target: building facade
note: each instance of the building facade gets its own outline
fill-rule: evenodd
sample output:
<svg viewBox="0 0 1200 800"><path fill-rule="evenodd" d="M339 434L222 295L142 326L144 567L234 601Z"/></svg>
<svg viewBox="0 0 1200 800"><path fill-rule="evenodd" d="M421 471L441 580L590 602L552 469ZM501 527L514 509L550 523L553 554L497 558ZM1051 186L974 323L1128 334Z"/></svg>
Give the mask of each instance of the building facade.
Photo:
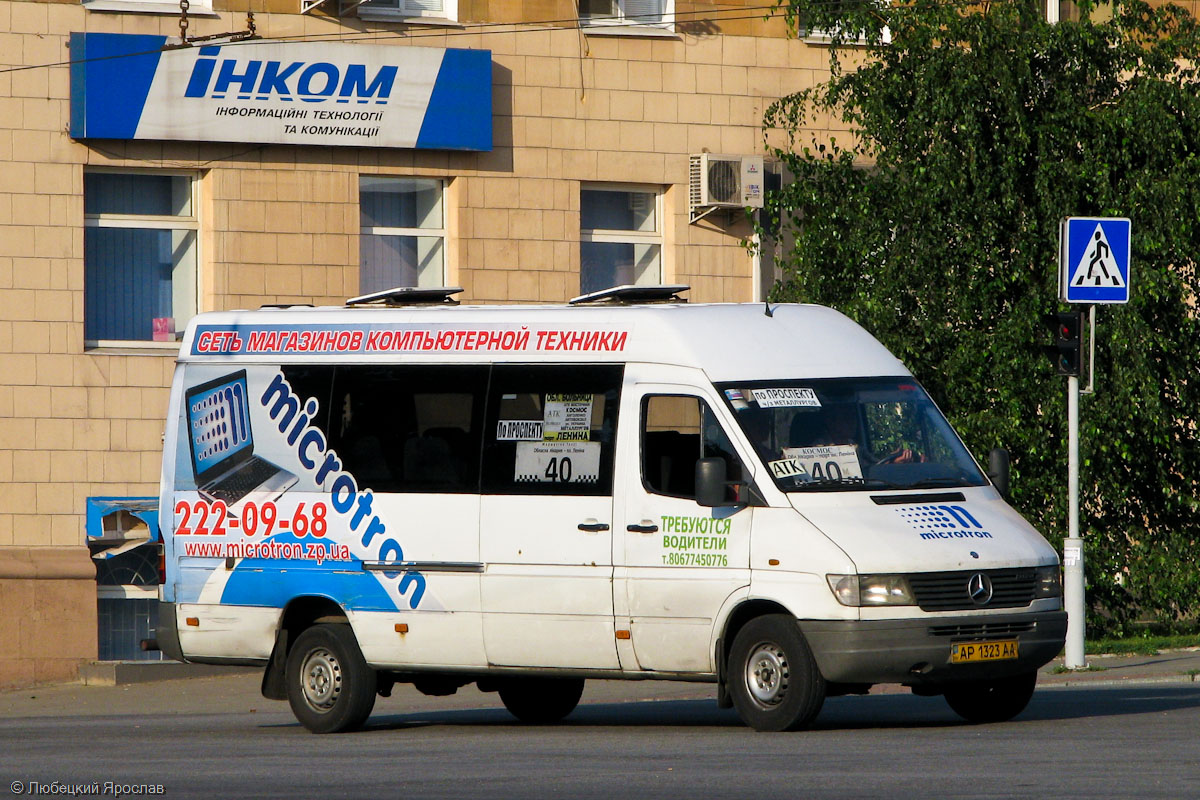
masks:
<svg viewBox="0 0 1200 800"><path fill-rule="evenodd" d="M582 293L624 283L688 283L691 301L757 301L772 280L745 245L753 232L743 209L763 187L763 145L762 112L775 99L826 77L828 52L819 42L788 38L783 21L755 0L684 2L680 0L390 0L183 0L182 6L153 0L0 0L0 592L7 609L0 621L0 687L70 680L85 660L145 657L135 643L153 632L156 571L155 512L163 422L179 332L194 313L278 303L342 304L347 298L395 286L461 286L463 303L561 302Z"/></svg>

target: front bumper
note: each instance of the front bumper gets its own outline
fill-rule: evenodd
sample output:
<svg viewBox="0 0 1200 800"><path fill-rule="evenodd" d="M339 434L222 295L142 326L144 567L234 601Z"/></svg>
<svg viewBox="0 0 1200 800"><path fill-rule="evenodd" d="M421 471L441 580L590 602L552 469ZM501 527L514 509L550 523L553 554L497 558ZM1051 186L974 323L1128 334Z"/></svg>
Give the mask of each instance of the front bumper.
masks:
<svg viewBox="0 0 1200 800"><path fill-rule="evenodd" d="M868 621L798 621L823 676L829 682L859 684L898 683L915 686L941 684L964 680L992 679L1033 672L1054 658L1064 646L1067 623L1066 611L1050 611L1018 614L930 617L919 619ZM1007 660L964 664L950 664L951 644L963 642L1008 640L1017 639L1019 658Z"/></svg>

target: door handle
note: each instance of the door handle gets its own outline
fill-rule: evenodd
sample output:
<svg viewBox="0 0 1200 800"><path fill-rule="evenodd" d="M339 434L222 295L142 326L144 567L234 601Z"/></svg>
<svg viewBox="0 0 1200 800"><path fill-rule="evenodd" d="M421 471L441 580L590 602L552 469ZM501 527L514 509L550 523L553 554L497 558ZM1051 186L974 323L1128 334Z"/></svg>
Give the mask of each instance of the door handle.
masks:
<svg viewBox="0 0 1200 800"><path fill-rule="evenodd" d="M580 523L577 527L580 531L589 532L601 532L610 530L610 524L593 521Z"/></svg>
<svg viewBox="0 0 1200 800"><path fill-rule="evenodd" d="M630 532L643 533L648 534L658 532L659 527L650 520L644 520L639 524L628 524L626 530Z"/></svg>

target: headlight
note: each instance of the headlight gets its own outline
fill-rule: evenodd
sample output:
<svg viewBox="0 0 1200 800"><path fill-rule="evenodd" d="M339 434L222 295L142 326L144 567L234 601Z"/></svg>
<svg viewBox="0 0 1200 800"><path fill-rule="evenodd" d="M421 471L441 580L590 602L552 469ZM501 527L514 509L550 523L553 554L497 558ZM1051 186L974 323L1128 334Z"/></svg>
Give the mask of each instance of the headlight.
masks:
<svg viewBox="0 0 1200 800"><path fill-rule="evenodd" d="M1060 568L1056 565L1049 565L1036 568L1035 575L1035 598L1061 598L1063 593Z"/></svg>
<svg viewBox="0 0 1200 800"><path fill-rule="evenodd" d="M915 605L915 600L904 576L900 575L827 575L827 581L837 600L843 605L850 606Z"/></svg>

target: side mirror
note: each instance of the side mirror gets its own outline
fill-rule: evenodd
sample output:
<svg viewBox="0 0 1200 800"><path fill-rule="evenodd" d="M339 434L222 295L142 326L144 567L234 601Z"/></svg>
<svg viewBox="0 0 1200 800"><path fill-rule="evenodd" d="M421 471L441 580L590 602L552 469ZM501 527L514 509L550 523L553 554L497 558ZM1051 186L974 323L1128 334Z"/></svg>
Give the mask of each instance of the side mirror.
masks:
<svg viewBox="0 0 1200 800"><path fill-rule="evenodd" d="M727 478L726 463L723 458L700 458L695 465L695 484L696 502L702 507L720 507L734 504L727 500Z"/></svg>
<svg viewBox="0 0 1200 800"><path fill-rule="evenodd" d="M1001 496L1007 499L1009 495L1010 471L1010 456L1008 450L1001 448L995 448L990 451L988 476Z"/></svg>

